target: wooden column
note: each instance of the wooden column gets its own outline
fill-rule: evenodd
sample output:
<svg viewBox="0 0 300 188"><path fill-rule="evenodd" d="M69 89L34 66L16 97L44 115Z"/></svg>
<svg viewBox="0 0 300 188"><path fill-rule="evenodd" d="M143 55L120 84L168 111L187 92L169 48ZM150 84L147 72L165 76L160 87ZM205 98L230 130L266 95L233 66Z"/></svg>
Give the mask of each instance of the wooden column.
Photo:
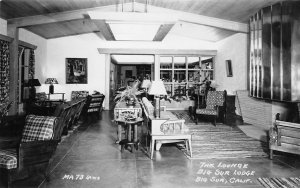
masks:
<svg viewBox="0 0 300 188"><path fill-rule="evenodd" d="M109 104L110 96L110 70L111 58L111 54L105 54L105 98L104 105L107 110L110 110L110 102Z"/></svg>
<svg viewBox="0 0 300 188"><path fill-rule="evenodd" d="M156 80L160 79L160 56L159 55L155 55L154 71L154 80Z"/></svg>
<svg viewBox="0 0 300 188"><path fill-rule="evenodd" d="M8 28L8 36L12 37L14 39L13 40L10 45L10 85L9 83L10 88L9 95L10 101L14 101L11 108L10 107L9 115L16 115L18 112L18 56L19 36L19 27L18 29L15 25L11 25L9 24L7 30Z"/></svg>

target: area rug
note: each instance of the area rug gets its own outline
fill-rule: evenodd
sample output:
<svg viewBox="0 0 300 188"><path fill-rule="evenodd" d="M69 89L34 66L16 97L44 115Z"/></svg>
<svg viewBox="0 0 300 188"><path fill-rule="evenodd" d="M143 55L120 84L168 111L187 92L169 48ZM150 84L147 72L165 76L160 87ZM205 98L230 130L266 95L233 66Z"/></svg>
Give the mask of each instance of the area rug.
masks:
<svg viewBox="0 0 300 188"><path fill-rule="evenodd" d="M232 158L262 157L268 157L267 150L268 152L268 147L267 143L257 140L248 136L242 131L237 127L233 127L220 123L215 126L208 122L199 122L197 126L195 123L186 123L187 128L192 135L192 149L193 155L192 159ZM179 149L185 153L188 158L189 156L183 143L176 144ZM176 115L177 112L171 112ZM184 112L180 112L182 116Z"/></svg>
<svg viewBox="0 0 300 188"><path fill-rule="evenodd" d="M261 184L262 185L266 188L299 188L300 186L300 177L291 177L289 178L258 178L258 180Z"/></svg>

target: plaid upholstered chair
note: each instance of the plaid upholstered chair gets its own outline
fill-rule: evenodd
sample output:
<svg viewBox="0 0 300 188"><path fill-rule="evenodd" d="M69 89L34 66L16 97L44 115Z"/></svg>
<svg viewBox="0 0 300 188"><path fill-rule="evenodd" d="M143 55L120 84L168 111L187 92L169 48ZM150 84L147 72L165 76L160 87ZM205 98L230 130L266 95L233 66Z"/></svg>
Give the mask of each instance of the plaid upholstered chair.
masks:
<svg viewBox="0 0 300 188"><path fill-rule="evenodd" d="M214 121L213 120L214 125L216 125L216 121L218 117L222 114L222 119L224 123L226 119L226 97L227 93L225 89L224 91L208 91L206 99L206 108L202 108L196 109L195 114L196 124L198 123L198 119L200 115L209 116L213 117ZM224 109L222 113L220 113L220 108Z"/></svg>
<svg viewBox="0 0 300 188"><path fill-rule="evenodd" d="M17 147L13 148L0 150L0 163L1 177L7 177L7 185L9 188L14 180L25 178L34 174L34 172L42 173L47 177L47 168L52 155L55 151L58 143L58 139L52 139L57 136L54 135L56 127L58 122L56 117L44 116L28 115L25 120L25 124L20 141Z"/></svg>

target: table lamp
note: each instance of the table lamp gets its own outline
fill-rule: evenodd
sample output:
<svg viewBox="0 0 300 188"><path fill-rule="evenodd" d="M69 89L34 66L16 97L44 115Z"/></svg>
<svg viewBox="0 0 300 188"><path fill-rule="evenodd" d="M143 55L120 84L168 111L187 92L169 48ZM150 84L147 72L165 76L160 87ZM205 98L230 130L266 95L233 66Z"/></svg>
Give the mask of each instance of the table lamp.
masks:
<svg viewBox="0 0 300 188"><path fill-rule="evenodd" d="M50 84L49 89L49 93L52 94L54 93L54 85L52 84L58 84L58 82L56 78L47 78L45 82L45 84Z"/></svg>
<svg viewBox="0 0 300 188"><path fill-rule="evenodd" d="M160 118L160 96L163 95L167 95L167 94L164 84L162 80L155 80L154 82L153 80L149 89L149 95L154 95L155 97L155 116L156 118Z"/></svg>
<svg viewBox="0 0 300 188"><path fill-rule="evenodd" d="M33 101L34 99L35 101L36 95L36 91L35 86L41 86L41 85L38 79L29 79L28 82L28 86L30 87L29 94L29 99Z"/></svg>

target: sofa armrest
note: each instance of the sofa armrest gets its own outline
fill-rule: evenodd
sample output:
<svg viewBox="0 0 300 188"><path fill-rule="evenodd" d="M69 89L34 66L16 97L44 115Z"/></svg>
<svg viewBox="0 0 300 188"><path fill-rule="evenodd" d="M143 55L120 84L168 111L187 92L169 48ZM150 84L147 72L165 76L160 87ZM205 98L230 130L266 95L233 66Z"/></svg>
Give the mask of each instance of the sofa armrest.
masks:
<svg viewBox="0 0 300 188"><path fill-rule="evenodd" d="M179 119L181 120L169 120L164 123L160 125L160 131L164 133L165 134L172 134L181 133L181 131L183 131L185 127L185 120Z"/></svg>

